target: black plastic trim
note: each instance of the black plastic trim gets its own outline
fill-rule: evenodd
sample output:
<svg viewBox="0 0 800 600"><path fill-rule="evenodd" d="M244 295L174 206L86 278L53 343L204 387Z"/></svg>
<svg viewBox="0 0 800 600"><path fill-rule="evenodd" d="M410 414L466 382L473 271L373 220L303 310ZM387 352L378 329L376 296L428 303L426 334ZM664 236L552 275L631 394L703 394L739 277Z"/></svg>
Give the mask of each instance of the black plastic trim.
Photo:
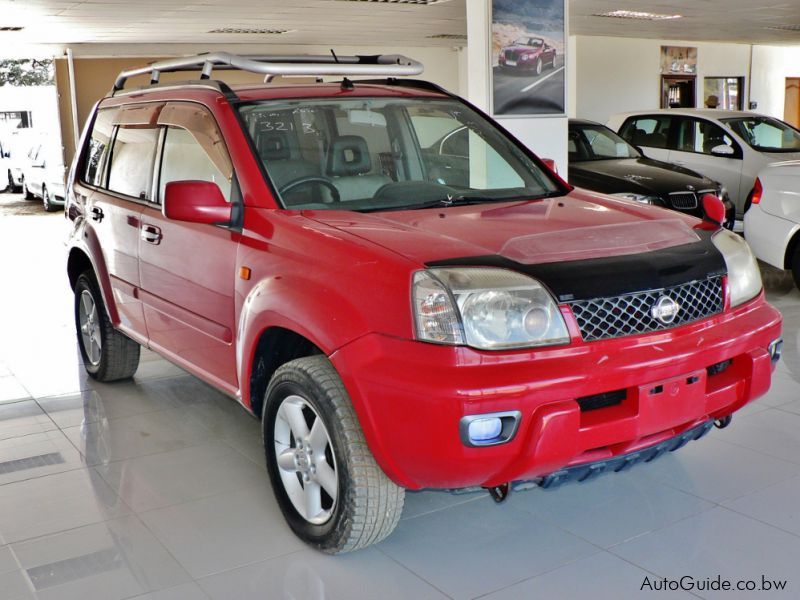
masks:
<svg viewBox="0 0 800 600"><path fill-rule="evenodd" d="M503 268L526 274L537 279L546 285L560 303L620 295L647 290L656 290L710 277L725 275L727 270L724 258L711 241L712 231L694 230L700 238L698 242L637 254L541 264L523 264L499 255L488 255L456 258L427 262L426 267L468 267L481 266Z"/></svg>

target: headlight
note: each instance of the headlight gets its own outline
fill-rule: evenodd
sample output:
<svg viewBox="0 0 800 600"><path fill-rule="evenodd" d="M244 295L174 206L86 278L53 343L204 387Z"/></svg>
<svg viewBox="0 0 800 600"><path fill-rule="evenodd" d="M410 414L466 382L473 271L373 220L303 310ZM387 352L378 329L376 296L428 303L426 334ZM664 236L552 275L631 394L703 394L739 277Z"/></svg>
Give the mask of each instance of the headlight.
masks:
<svg viewBox="0 0 800 600"><path fill-rule="evenodd" d="M727 230L720 230L711 237L713 243L723 256L727 267L728 275L728 285L730 292L731 306L735 307L755 297L763 289L758 265L749 247L743 238Z"/></svg>
<svg viewBox="0 0 800 600"><path fill-rule="evenodd" d="M658 197L641 194L634 193L630 192L623 192L621 193L615 193L611 195L615 196L620 197L638 202L643 204L647 204L651 205L660 203L660 199Z"/></svg>
<svg viewBox="0 0 800 600"><path fill-rule="evenodd" d="M521 348L569 343L569 335L565 323L556 303L544 287L536 280L509 270L491 268L441 268L416 272L413 282L413 299L417 339L444 344L465 345L486 350Z"/></svg>

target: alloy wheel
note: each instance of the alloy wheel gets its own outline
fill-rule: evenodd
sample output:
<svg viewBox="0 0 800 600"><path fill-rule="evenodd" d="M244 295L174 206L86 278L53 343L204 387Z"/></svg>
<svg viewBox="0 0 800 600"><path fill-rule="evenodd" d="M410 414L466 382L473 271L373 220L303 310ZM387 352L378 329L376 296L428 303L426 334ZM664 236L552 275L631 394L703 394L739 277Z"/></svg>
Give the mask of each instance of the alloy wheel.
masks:
<svg viewBox="0 0 800 600"><path fill-rule="evenodd" d="M281 403L278 409L274 426L275 455L282 484L294 508L300 516L310 523L320 525L328 521L335 510L339 490L335 456L329 433L318 413L307 400L298 395L289 395Z"/></svg>
<svg viewBox="0 0 800 600"><path fill-rule="evenodd" d="M102 337L96 305L92 296L88 290L84 290L81 294L78 314L79 318L80 331L84 350L89 361L93 366L97 366L100 362L102 345Z"/></svg>

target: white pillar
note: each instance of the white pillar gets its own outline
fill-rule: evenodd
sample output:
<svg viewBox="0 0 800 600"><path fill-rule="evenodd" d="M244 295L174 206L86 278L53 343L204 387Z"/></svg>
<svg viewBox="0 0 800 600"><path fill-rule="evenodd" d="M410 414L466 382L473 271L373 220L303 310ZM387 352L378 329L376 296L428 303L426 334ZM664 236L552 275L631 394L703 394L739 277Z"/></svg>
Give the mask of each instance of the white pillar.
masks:
<svg viewBox="0 0 800 600"><path fill-rule="evenodd" d="M490 54L492 50L491 33L491 0L466 0L468 41L467 46L467 99L487 113L492 114L491 99L491 69ZM543 115L526 117L495 117L501 124L540 157L555 159L561 177L567 177L567 134L568 120L566 115L554 116ZM568 55L565 62L566 72L564 78L566 87L565 109L575 105L571 100L572 91L570 84L575 61ZM563 42L568 52L575 46L568 41L568 20L566 24L567 37ZM569 19L565 0L565 19Z"/></svg>

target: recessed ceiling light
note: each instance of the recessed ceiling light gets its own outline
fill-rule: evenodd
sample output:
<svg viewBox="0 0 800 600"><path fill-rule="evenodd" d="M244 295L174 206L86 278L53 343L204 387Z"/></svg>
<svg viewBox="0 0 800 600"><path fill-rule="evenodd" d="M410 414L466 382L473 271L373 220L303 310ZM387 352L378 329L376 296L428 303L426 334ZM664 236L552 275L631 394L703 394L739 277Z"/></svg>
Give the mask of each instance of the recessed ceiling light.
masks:
<svg viewBox="0 0 800 600"><path fill-rule="evenodd" d="M211 30L207 33L224 34L258 34L279 35L289 33L296 30L275 29L267 28L219 28L217 29Z"/></svg>
<svg viewBox="0 0 800 600"><path fill-rule="evenodd" d="M650 20L654 21L665 20L670 20L682 18L682 15L676 14L663 14L624 10L617 10L615 11L592 15L592 16L642 20Z"/></svg>
<svg viewBox="0 0 800 600"><path fill-rule="evenodd" d="M762 27L765 29L785 31L800 31L800 24L788 24L784 25L778 25Z"/></svg>
<svg viewBox="0 0 800 600"><path fill-rule="evenodd" d="M397 4L412 5L427 5L440 4L451 0L333 0L336 1L371 3Z"/></svg>
<svg viewBox="0 0 800 600"><path fill-rule="evenodd" d="M0 32L15 32L22 31L24 28L21 26L0 26Z"/></svg>
<svg viewBox="0 0 800 600"><path fill-rule="evenodd" d="M442 33L444 34L438 34L427 36L428 39L439 39L461 41L467 41L467 34L448 34Z"/></svg>

